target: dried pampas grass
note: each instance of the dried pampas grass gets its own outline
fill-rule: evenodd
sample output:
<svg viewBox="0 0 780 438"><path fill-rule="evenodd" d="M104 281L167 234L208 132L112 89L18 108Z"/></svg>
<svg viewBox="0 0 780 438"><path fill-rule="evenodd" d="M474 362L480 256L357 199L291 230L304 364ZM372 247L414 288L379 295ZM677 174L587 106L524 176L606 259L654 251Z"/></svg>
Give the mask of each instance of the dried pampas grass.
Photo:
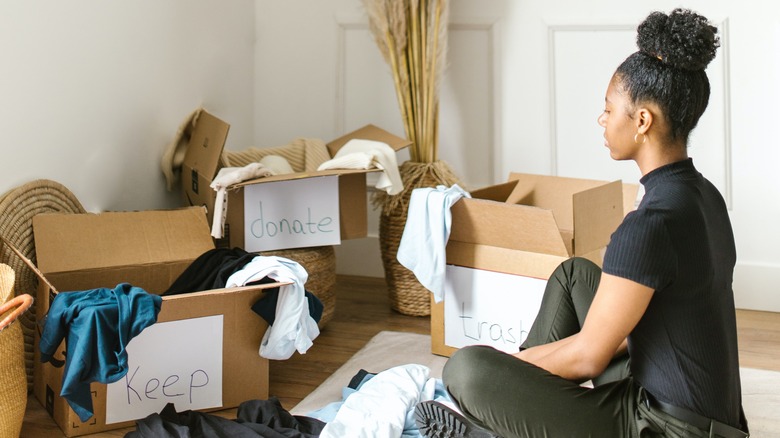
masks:
<svg viewBox="0 0 780 438"><path fill-rule="evenodd" d="M417 280L413 273L398 263L396 256L408 213L408 204L413 189L441 185L450 186L458 181L446 163L438 159L438 125L439 89L445 66L447 47L448 0L363 0L372 34L385 60L391 68L400 110L407 137L413 142L410 148L410 160L402 164L399 169L404 185L402 192L392 196L382 191L376 191L372 203L382 208L379 231L380 247L392 308L401 313L418 316L431 314L429 292Z"/></svg>
<svg viewBox="0 0 780 438"><path fill-rule="evenodd" d="M370 29L378 47L385 60L391 68L400 110L407 138L414 142L410 150L411 162L432 163L438 160L438 124L439 88L445 67L447 47L448 0L362 0L368 16Z"/></svg>

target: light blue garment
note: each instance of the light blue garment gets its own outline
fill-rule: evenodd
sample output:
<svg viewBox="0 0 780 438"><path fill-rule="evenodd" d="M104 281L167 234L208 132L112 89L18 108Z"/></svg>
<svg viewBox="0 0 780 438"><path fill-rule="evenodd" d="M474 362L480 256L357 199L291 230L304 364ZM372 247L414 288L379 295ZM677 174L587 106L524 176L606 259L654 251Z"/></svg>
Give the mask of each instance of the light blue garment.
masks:
<svg viewBox="0 0 780 438"><path fill-rule="evenodd" d="M350 396L360 391L364 384L373 378L378 375L368 373L355 388L347 386L342 389L342 400L337 402L333 402L321 408L306 414L306 416L318 419L326 423L330 423L334 421L339 410ZM430 378L426 382L420 389L418 402L433 400L449 404L454 403L446 390L441 379L436 379ZM403 427L402 438L423 438L414 419L414 404L407 411ZM382 398L387 398L395 396L399 394L385 393ZM386 378L391 377L389 373L381 374L381 378ZM434 392L429 392L432 387Z"/></svg>
<svg viewBox="0 0 780 438"><path fill-rule="evenodd" d="M397 256L399 263L414 273L419 282L433 294L435 302L442 302L444 294L444 284L446 264L446 246L450 235L451 221L451 207L463 197L472 197L455 183L451 188L441 185L434 188L419 188L412 191L408 212L407 221L399 245Z"/></svg>

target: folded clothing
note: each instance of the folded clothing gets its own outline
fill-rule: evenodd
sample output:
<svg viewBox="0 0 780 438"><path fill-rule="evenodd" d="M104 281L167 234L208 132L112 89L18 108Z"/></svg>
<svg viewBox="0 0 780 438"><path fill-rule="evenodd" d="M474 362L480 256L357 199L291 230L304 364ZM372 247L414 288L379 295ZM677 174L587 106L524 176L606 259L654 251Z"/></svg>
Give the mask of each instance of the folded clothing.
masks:
<svg viewBox="0 0 780 438"><path fill-rule="evenodd" d="M228 208L227 189L231 185L256 178L272 176L273 172L262 163L257 162L248 164L242 167L222 167L210 185L211 188L217 192L213 213L212 227L211 236L218 239L223 237L224 229L224 225Z"/></svg>
<svg viewBox="0 0 780 438"><path fill-rule="evenodd" d="M334 157L319 166L318 170L339 169L369 169L376 168L383 171L375 186L378 189L386 191L389 195L395 195L403 191L403 184L398 167L395 152L388 144L377 141L361 139L351 139L341 147Z"/></svg>
<svg viewBox="0 0 780 438"><path fill-rule="evenodd" d="M277 155L268 155L261 158L258 162L263 165L270 170L272 174L277 175L281 175L290 174L295 172L288 160L281 156Z"/></svg>
<svg viewBox="0 0 780 438"><path fill-rule="evenodd" d="M312 138L296 138L289 143L283 146L273 147L251 147L238 151L224 151L222 155L221 160L226 167L240 167L255 162L260 162L263 157L270 155L275 155L284 158L290 165L294 172L305 172L316 171L319 165L331 158L324 140Z"/></svg>

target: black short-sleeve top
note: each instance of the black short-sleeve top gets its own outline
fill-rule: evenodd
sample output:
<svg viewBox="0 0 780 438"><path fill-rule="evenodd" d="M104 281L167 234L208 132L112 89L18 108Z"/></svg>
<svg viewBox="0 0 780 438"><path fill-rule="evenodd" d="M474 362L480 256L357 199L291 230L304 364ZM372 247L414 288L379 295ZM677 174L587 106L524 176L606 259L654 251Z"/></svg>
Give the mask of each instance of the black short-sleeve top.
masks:
<svg viewBox="0 0 780 438"><path fill-rule="evenodd" d="M739 372L735 311L732 284L736 255L733 233L726 205L719 191L696 170L690 158L652 170L640 180L645 189L645 194L636 210L628 214L612 236L605 253L603 269L606 273L631 280L654 289L654 294L645 313L628 338L632 374L638 383L659 399L740 428L741 388Z"/></svg>

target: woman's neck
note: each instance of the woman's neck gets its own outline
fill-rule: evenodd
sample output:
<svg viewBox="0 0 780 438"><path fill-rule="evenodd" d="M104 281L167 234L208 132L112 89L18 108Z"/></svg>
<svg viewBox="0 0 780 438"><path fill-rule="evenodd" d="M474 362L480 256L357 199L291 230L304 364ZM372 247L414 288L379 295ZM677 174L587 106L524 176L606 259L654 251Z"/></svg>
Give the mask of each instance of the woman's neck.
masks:
<svg viewBox="0 0 780 438"><path fill-rule="evenodd" d="M649 144L636 158L635 160L643 176L660 167L676 162L682 161L688 158L687 149L684 145L678 145L674 146L668 145L657 145Z"/></svg>

